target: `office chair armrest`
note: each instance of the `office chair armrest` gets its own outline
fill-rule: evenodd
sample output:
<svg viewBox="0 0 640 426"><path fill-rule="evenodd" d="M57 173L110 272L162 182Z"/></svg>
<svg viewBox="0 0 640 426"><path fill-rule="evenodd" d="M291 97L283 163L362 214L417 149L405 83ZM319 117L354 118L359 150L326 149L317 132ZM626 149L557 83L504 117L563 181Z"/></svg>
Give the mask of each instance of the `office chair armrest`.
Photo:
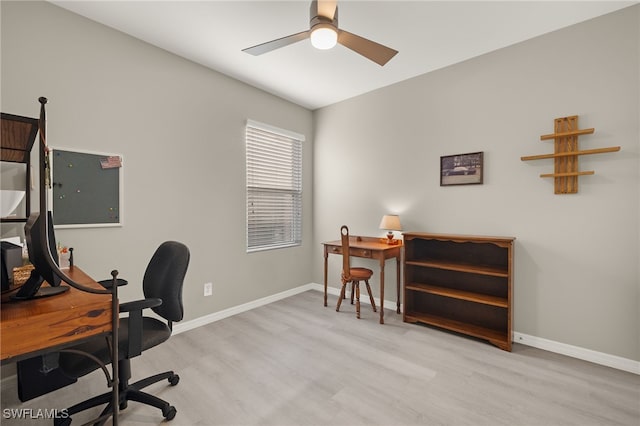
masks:
<svg viewBox="0 0 640 426"><path fill-rule="evenodd" d="M119 305L119 312L125 312L142 311L143 309L155 307L162 305L162 300L158 298L150 298L148 299L142 299L123 303Z"/></svg>
<svg viewBox="0 0 640 426"><path fill-rule="evenodd" d="M162 300L157 298L149 298L127 302L126 302L119 305L119 312L128 312L128 338L126 343L126 347L121 348L126 353L126 358L130 359L141 354L142 350L143 318L142 311L146 308L150 308L162 305Z"/></svg>

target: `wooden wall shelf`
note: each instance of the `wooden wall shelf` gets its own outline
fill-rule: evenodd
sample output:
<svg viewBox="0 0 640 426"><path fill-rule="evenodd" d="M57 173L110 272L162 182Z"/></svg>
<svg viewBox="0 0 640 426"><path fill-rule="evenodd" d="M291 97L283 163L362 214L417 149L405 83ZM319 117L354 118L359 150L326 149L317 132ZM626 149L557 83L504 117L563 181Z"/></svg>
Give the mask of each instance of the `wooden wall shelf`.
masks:
<svg viewBox="0 0 640 426"><path fill-rule="evenodd" d="M546 178L550 177L555 179L554 190L554 194L578 193L578 176L594 175L596 171L578 171L578 157L581 155L588 155L620 151L620 146L583 150L579 150L578 145L578 136L590 134L594 133L595 128L583 129L578 129L578 116L555 118L554 129L554 133L541 136L541 140L554 140L554 153L520 157L522 161L538 160L554 158L554 173L542 174L539 177Z"/></svg>

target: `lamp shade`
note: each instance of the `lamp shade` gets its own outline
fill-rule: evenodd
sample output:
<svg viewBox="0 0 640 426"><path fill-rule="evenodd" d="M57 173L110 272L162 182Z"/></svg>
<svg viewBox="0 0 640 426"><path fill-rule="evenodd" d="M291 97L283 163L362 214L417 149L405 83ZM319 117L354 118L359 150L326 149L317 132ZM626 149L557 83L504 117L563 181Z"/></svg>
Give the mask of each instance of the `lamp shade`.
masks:
<svg viewBox="0 0 640 426"><path fill-rule="evenodd" d="M402 229L401 223L398 215L384 215L380 223L379 228L384 230L397 231L401 231Z"/></svg>

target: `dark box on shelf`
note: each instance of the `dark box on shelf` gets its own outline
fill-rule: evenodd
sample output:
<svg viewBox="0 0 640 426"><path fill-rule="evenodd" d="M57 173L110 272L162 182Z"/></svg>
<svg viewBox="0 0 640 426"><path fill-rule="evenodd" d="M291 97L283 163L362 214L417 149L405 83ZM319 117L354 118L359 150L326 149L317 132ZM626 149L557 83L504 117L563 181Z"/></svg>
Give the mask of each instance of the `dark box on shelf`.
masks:
<svg viewBox="0 0 640 426"><path fill-rule="evenodd" d="M1 290L4 291L10 289L10 283L13 278L13 268L22 266L22 247L19 246L6 241L0 242L1 250L1 263L2 261L1 269Z"/></svg>

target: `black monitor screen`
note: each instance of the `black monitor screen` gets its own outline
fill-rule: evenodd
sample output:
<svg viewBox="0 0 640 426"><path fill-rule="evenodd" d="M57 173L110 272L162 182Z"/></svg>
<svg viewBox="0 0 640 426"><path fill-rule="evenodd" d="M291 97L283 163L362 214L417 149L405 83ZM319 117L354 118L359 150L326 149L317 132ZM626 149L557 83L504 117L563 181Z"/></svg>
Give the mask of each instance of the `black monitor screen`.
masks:
<svg viewBox="0 0 640 426"><path fill-rule="evenodd" d="M45 224L41 223L42 219L39 213L32 213L29 218L25 226L25 235L30 261L34 267L30 277L20 289L12 298L20 300L49 296L61 293L69 289L67 286L60 286L61 280L54 272L48 260L49 256L57 266L59 263L53 226L52 215L50 210L47 215L47 219ZM40 288L44 281L48 283L50 287ZM48 239L43 234L43 229L47 229Z"/></svg>

